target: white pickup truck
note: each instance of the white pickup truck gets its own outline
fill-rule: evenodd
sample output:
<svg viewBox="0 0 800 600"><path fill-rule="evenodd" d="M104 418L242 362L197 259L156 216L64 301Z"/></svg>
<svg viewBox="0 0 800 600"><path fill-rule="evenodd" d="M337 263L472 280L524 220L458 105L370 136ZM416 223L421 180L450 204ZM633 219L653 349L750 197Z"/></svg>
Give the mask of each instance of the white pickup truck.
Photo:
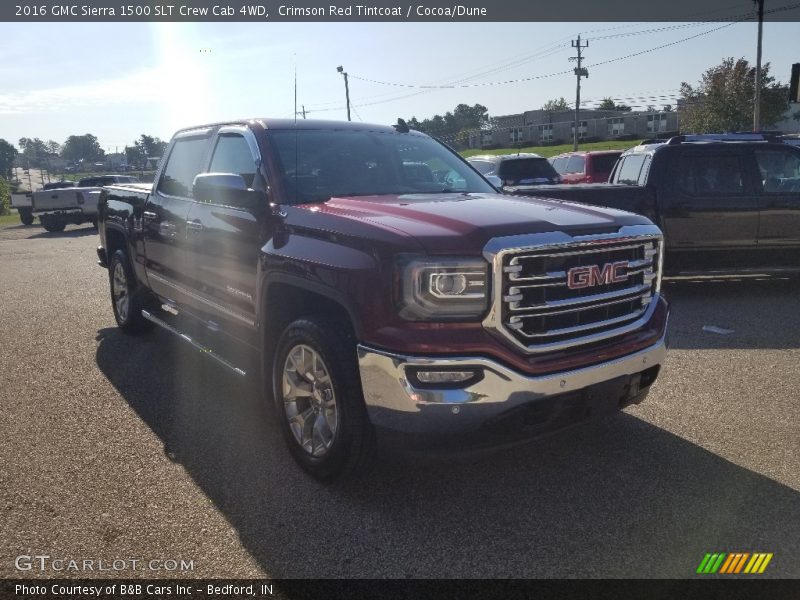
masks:
<svg viewBox="0 0 800 600"><path fill-rule="evenodd" d="M96 227L98 215L97 210L99 197L103 186L121 183L135 183L139 180L133 176L119 175L99 175L81 179L75 187L62 187L55 189L43 189L32 194L32 215L38 216L43 227L50 232L62 232L68 223L78 224L90 222Z"/></svg>

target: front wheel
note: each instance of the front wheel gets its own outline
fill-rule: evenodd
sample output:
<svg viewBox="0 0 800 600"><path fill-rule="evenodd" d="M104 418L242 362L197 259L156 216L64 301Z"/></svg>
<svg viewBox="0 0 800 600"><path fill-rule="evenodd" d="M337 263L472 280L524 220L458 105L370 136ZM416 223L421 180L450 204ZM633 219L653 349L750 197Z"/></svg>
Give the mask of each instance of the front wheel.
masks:
<svg viewBox="0 0 800 600"><path fill-rule="evenodd" d="M153 324L142 316L143 304L141 291L136 284L126 253L122 250L117 250L112 256L109 266L109 276L112 307L116 322L123 331L130 334L139 333L150 330Z"/></svg>
<svg viewBox="0 0 800 600"><path fill-rule="evenodd" d="M368 464L374 440L374 434L366 413L356 361L354 340L322 319L304 318L295 321L286 328L280 338L274 357L272 373L273 395L278 420L292 455L302 468L317 479L328 481L364 469Z"/></svg>

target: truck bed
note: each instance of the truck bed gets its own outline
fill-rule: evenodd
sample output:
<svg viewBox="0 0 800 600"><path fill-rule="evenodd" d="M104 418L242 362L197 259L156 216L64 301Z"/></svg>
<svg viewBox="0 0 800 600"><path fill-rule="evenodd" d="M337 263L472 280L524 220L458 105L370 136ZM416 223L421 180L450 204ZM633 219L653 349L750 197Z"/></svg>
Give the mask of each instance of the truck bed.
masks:
<svg viewBox="0 0 800 600"><path fill-rule="evenodd" d="M597 206L604 206L628 211L644 215L651 219L655 219L655 192L652 188L633 185L600 183L589 184L525 186L508 187L503 191L512 195L562 199Z"/></svg>

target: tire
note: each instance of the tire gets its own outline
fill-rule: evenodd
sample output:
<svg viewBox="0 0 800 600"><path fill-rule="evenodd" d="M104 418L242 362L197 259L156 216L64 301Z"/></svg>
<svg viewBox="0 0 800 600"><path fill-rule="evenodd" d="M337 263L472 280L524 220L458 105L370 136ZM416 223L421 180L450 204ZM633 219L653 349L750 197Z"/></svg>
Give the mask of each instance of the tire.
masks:
<svg viewBox="0 0 800 600"><path fill-rule="evenodd" d="M45 230L49 232L61 232L65 230L66 222L60 219L44 216L40 217L40 221Z"/></svg>
<svg viewBox="0 0 800 600"><path fill-rule="evenodd" d="M93 227L93 228L98 229L98 218L96 217L92 219L91 218L91 223Z"/></svg>
<svg viewBox="0 0 800 600"><path fill-rule="evenodd" d="M31 211L29 210L20 209L19 212L20 220L24 226L28 226L32 225L34 221L34 217Z"/></svg>
<svg viewBox="0 0 800 600"><path fill-rule="evenodd" d="M373 454L374 432L367 416L356 362L355 341L352 336L340 331L323 319L311 317L296 320L287 326L281 335L275 351L272 367L272 395L279 424L293 457L302 468L316 479L329 481L365 470Z"/></svg>
<svg viewBox="0 0 800 600"><path fill-rule="evenodd" d="M142 316L141 312L144 306L142 289L137 285L126 252L120 249L113 253L109 266L109 280L112 308L117 324L122 331L129 334L135 334L148 331L152 328L153 324Z"/></svg>

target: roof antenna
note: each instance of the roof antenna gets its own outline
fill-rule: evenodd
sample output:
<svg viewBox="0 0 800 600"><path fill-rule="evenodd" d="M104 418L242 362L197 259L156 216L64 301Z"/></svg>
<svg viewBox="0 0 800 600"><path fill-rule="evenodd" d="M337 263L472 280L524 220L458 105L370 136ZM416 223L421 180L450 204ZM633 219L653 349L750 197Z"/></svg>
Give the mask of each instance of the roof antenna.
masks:
<svg viewBox="0 0 800 600"><path fill-rule="evenodd" d="M297 125L297 68L296 53L293 53L294 61L294 120L295 142L295 163L294 176L295 180L294 191L294 204L298 205L298 179L299 155Z"/></svg>
<svg viewBox="0 0 800 600"><path fill-rule="evenodd" d="M393 126L397 132L402 133L408 133L410 130L406 122L402 118L398 118L397 123Z"/></svg>

